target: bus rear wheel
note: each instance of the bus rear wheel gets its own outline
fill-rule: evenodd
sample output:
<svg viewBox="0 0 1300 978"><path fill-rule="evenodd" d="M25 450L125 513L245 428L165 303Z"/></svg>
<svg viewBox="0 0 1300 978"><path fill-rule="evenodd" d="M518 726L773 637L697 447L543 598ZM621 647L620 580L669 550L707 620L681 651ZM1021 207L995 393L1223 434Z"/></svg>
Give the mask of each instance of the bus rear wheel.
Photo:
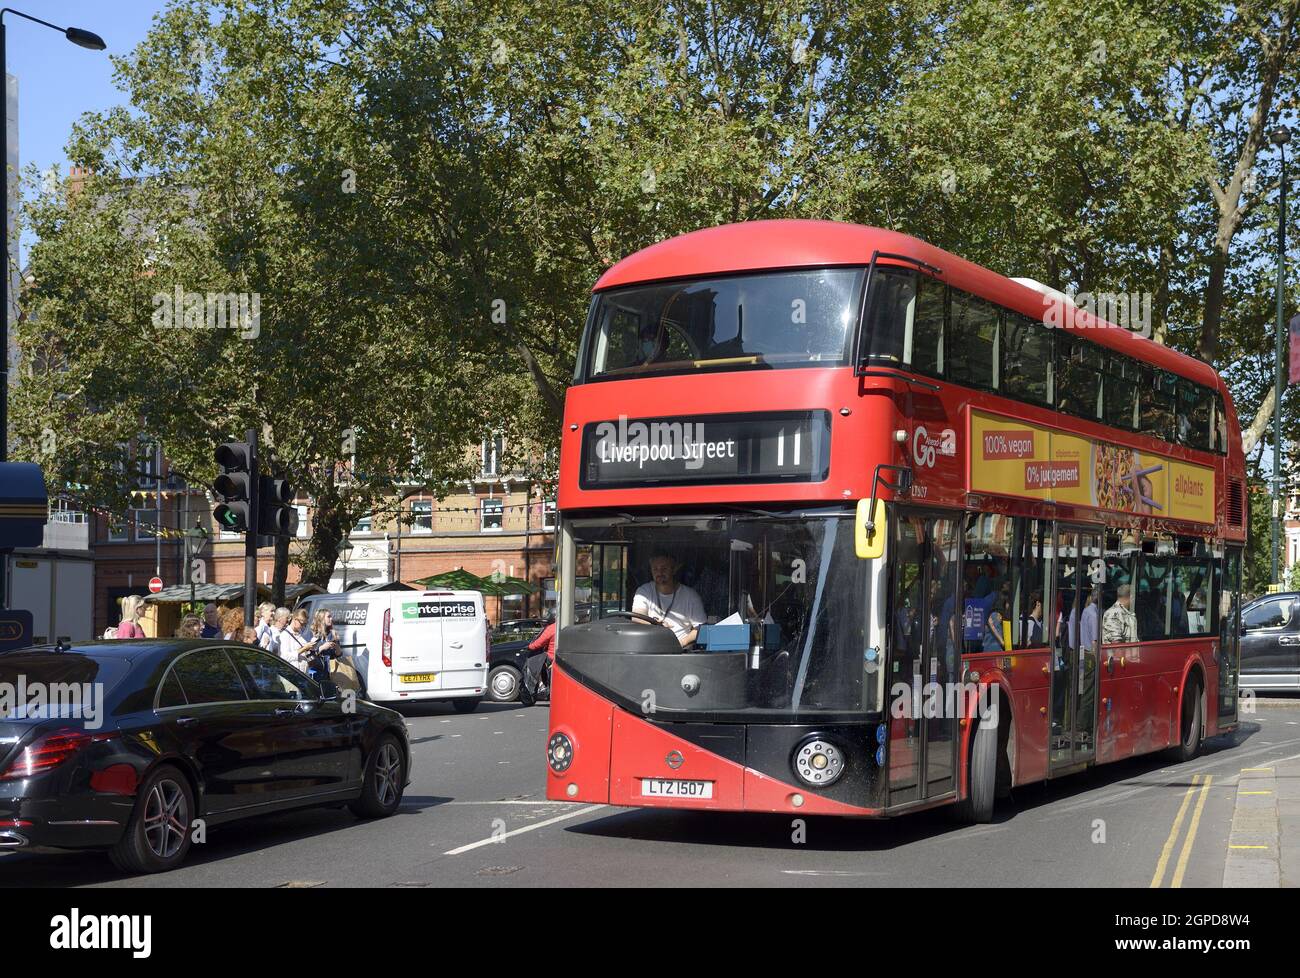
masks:
<svg viewBox="0 0 1300 978"><path fill-rule="evenodd" d="M1175 761L1180 763L1192 760L1200 754L1202 744L1201 705L1200 683L1196 679L1190 678L1184 688L1180 716L1180 742L1171 752Z"/></svg>

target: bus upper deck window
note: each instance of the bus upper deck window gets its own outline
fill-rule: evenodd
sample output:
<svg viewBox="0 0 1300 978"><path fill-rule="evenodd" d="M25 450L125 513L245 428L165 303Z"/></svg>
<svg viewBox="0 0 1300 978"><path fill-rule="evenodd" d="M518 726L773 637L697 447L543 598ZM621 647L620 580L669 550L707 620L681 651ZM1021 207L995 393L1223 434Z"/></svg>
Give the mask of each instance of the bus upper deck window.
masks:
<svg viewBox="0 0 1300 978"><path fill-rule="evenodd" d="M869 361L900 366L910 359L910 349L917 294L917 277L914 271L877 266L873 271L868 288L866 321L864 328L864 348Z"/></svg>

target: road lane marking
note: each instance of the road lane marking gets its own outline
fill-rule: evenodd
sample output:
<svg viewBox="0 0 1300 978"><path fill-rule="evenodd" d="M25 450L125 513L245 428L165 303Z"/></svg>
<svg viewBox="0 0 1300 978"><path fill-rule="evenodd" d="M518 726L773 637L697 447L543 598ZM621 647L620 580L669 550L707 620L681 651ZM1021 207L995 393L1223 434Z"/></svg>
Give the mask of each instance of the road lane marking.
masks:
<svg viewBox="0 0 1300 978"><path fill-rule="evenodd" d="M1245 850L1246 849L1269 849L1272 847L1265 845L1252 845L1230 844L1228 848L1233 849Z"/></svg>
<svg viewBox="0 0 1300 978"><path fill-rule="evenodd" d="M1171 888L1181 888L1183 879L1192 850L1204 807L1209 793L1212 777L1206 774L1197 803L1171 884Z"/></svg>
<svg viewBox="0 0 1300 978"><path fill-rule="evenodd" d="M452 801L444 804L454 806L514 805L546 805L569 806L573 802L543 799L534 800L520 799L485 801Z"/></svg>
<svg viewBox="0 0 1300 978"><path fill-rule="evenodd" d="M1176 843L1180 829L1193 795L1199 782L1201 775L1193 775L1192 783L1187 790L1168 837L1164 845L1154 874L1150 884L1150 888L1158 888L1162 885L1165 872L1169 858Z"/></svg>
<svg viewBox="0 0 1300 978"><path fill-rule="evenodd" d="M608 806L601 804L595 804L530 825L510 831L498 836L493 836L445 852L444 855L452 856L462 854L484 846L500 843L506 839L591 813Z"/></svg>

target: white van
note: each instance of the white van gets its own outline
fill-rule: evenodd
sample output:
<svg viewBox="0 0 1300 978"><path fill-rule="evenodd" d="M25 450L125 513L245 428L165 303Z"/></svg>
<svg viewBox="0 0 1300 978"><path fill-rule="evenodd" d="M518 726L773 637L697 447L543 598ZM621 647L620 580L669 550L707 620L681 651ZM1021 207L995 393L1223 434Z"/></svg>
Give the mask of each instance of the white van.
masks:
<svg viewBox="0 0 1300 978"><path fill-rule="evenodd" d="M330 610L343 653L352 655L365 686L365 698L374 702L389 702L448 699L458 712L472 712L485 695L490 650L488 626L482 593L474 591L411 591L353 592L311 595L299 603L312 616L320 609Z"/></svg>

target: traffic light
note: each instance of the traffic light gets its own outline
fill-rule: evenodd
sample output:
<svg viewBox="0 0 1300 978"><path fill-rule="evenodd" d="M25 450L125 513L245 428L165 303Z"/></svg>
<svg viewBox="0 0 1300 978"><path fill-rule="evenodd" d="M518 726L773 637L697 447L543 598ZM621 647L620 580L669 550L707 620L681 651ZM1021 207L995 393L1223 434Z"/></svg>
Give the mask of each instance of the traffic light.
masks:
<svg viewBox="0 0 1300 978"><path fill-rule="evenodd" d="M253 502L255 490L254 481L256 470L254 445L246 442L230 442L218 447L214 456L220 472L212 485L212 491L219 501L213 515L217 524L227 532L247 533L254 524Z"/></svg>
<svg viewBox="0 0 1300 978"><path fill-rule="evenodd" d="M270 476L262 476L260 480L258 499L259 505L258 534L271 537L290 536L296 531L296 509L293 505L294 491L288 480L274 478Z"/></svg>

